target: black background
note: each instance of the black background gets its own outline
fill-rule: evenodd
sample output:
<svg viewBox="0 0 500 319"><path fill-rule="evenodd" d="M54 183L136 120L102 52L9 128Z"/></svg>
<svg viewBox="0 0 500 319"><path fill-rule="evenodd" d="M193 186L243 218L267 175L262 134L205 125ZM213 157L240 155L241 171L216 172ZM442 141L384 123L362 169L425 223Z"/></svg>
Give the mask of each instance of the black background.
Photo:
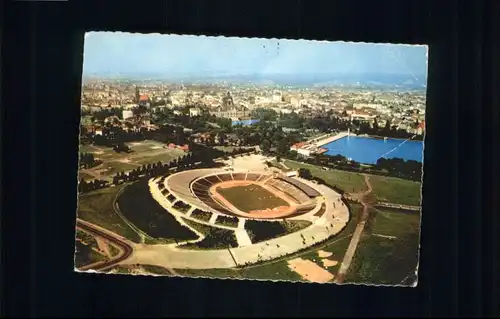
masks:
<svg viewBox="0 0 500 319"><path fill-rule="evenodd" d="M4 1L2 9L2 103L3 107L2 144L2 244L2 310L4 316L206 316L294 316L490 316L498 311L498 266L494 265L499 210L496 198L500 194L496 178L498 158L494 145L498 145L498 98L492 94L499 89L498 44L500 11L495 0L487 6L480 0L459 6L457 1L304 1L219 1L215 0L183 1L125 1L70 0L64 1ZM73 263L79 109L84 31L109 30L279 38L430 44L423 211L420 272L418 288L389 288L217 280L99 275L73 273Z"/></svg>

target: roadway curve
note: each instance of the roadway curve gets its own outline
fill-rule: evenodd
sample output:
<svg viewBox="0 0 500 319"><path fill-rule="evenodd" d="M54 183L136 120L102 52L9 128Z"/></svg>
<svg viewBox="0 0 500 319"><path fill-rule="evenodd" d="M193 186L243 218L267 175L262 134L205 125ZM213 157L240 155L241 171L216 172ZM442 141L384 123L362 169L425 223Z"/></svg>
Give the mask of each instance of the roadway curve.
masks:
<svg viewBox="0 0 500 319"><path fill-rule="evenodd" d="M133 251L133 247L124 241L100 229L96 226L92 224L79 219L77 219L77 223L76 227L95 236L103 238L111 244L117 247L121 252L114 258L106 261L102 261L83 266L77 269L82 270L91 270L102 271L111 268L121 262L125 261L132 255Z"/></svg>

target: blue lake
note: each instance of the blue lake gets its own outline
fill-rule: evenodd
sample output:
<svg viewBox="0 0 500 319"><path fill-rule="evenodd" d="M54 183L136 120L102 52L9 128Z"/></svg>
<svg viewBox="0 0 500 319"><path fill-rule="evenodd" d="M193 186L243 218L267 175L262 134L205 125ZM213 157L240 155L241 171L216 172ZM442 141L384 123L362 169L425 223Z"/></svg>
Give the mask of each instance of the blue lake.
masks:
<svg viewBox="0 0 500 319"><path fill-rule="evenodd" d="M254 124L259 122L259 119L251 119L247 120L233 121L232 120L232 125L241 125L245 126Z"/></svg>
<svg viewBox="0 0 500 319"><path fill-rule="evenodd" d="M360 137L348 136L324 145L322 147L329 150L324 154L331 155L341 155L351 159L357 162L368 164L375 164L379 158L401 158L405 160L414 160L419 162L423 162L423 151L424 143L421 141L416 141L397 139L389 139L385 140L366 137Z"/></svg>

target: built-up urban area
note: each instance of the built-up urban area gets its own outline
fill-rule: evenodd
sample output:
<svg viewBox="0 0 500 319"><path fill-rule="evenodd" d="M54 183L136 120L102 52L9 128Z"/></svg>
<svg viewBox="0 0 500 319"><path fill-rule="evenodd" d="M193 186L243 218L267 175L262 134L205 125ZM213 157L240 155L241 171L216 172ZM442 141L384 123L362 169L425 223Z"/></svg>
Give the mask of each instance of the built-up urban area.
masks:
<svg viewBox="0 0 500 319"><path fill-rule="evenodd" d="M124 131L158 130L164 125L179 125L184 127L184 133L191 133L186 139L198 142L212 138L216 144L227 145L247 144L241 137L236 135L230 127L251 125L264 118L272 118L284 134L292 132L301 133L302 137L287 146L289 150L297 150L304 155L308 155L312 152L321 152L320 148L303 147L311 136L322 133L337 133L345 129L360 133L370 133L370 135L389 135L376 132L363 132L363 129L391 128L390 137L397 137L422 139L425 129L425 91L401 91L371 88L353 87L310 87L304 88L270 85L195 84L136 83L93 79L84 84L82 92L82 132L97 135L106 134L106 126L120 126ZM185 117L202 118L208 122L200 125L199 121L190 121ZM249 138L247 142L257 142L259 146L263 140ZM273 143L270 139L268 144L271 150Z"/></svg>

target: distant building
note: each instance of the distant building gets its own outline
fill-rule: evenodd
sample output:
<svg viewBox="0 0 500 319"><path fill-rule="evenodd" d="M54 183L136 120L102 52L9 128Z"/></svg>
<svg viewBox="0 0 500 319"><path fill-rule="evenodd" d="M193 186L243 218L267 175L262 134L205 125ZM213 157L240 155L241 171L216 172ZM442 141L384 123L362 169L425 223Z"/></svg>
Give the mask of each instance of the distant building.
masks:
<svg viewBox="0 0 500 319"><path fill-rule="evenodd" d="M139 103L140 99L140 91L138 87L136 85L135 90L135 102L138 103Z"/></svg>
<svg viewBox="0 0 500 319"><path fill-rule="evenodd" d="M233 97L232 97L230 92L226 92L228 93L222 98L222 103L223 107L230 108L232 108L234 106L234 102Z"/></svg>
<svg viewBox="0 0 500 319"><path fill-rule="evenodd" d="M272 98L273 102L278 102L278 103L283 101L283 97L281 92L279 91L275 91L273 94Z"/></svg>
<svg viewBox="0 0 500 319"><path fill-rule="evenodd" d="M235 108L225 109L221 107L213 111L209 111L210 115L213 115L217 117L235 119L248 117L250 113L249 110L243 107L239 108Z"/></svg>
<svg viewBox="0 0 500 319"><path fill-rule="evenodd" d="M133 117L134 115L132 111L130 110L126 110L122 111L122 119L125 120Z"/></svg>
<svg viewBox="0 0 500 319"><path fill-rule="evenodd" d="M189 111L189 115L192 117L196 116L200 116L201 114L201 109L199 108L190 108Z"/></svg>
<svg viewBox="0 0 500 319"><path fill-rule="evenodd" d="M363 111L355 110L349 115L351 115L351 119L353 119L365 121L371 121L376 117L375 115L371 115L368 113Z"/></svg>
<svg viewBox="0 0 500 319"><path fill-rule="evenodd" d="M150 100L148 96L146 95L141 95L139 99L138 105L139 104L140 106L149 107L150 107Z"/></svg>

